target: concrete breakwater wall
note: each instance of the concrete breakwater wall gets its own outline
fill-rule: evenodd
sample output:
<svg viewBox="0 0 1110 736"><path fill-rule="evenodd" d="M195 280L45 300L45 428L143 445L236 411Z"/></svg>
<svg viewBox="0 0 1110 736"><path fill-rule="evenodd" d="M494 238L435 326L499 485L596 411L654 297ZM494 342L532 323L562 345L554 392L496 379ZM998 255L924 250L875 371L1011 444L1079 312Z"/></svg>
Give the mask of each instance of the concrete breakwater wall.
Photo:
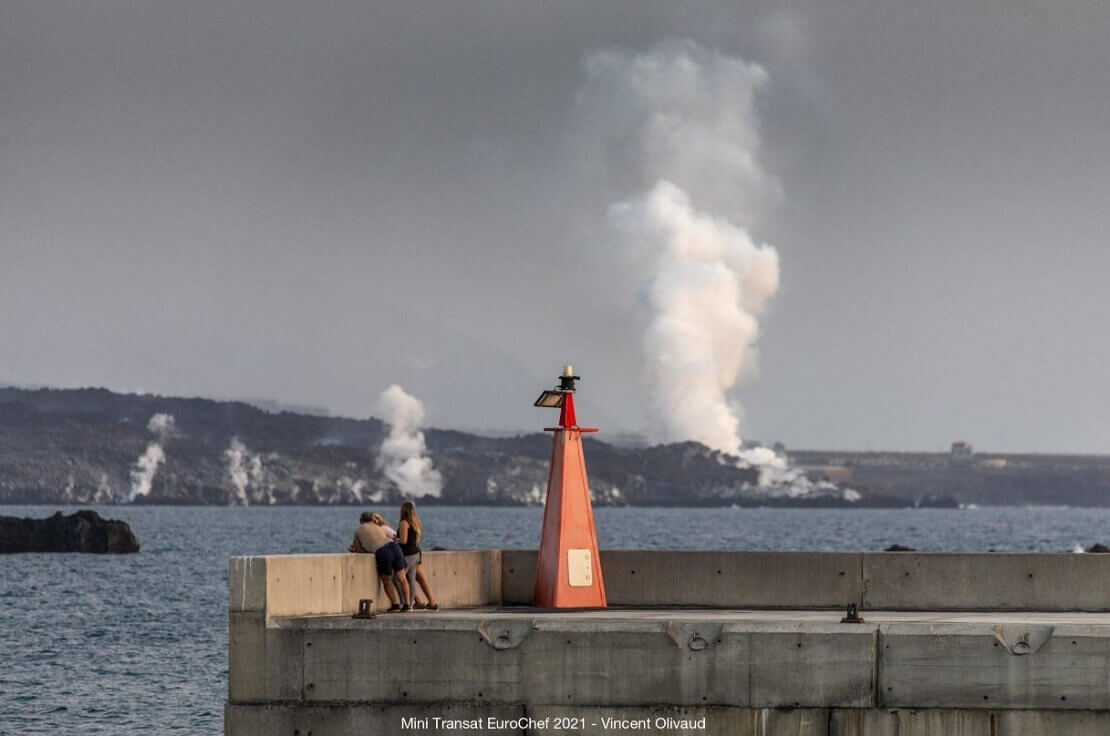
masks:
<svg viewBox="0 0 1110 736"><path fill-rule="evenodd" d="M613 606L744 608L842 608L852 601L866 609L936 611L1110 611L1110 554L774 552L661 551L602 550L601 559L609 601ZM266 611L268 616L329 615L355 612L360 597L384 601L370 555L330 554L231 558L229 590L232 611ZM521 549L425 552L425 566L433 586L449 607L530 604L537 552Z"/></svg>
<svg viewBox="0 0 1110 736"><path fill-rule="evenodd" d="M424 563L446 611L352 619L359 598L382 600L370 555L335 555L234 558L230 570L229 700L224 727L228 734L481 733L624 733L644 718L654 733L793 734L823 736L1110 734L1110 555L683 552L603 551L604 576L613 607L604 611L549 612L520 607L530 596L534 551L427 552ZM865 624L840 624L843 606L862 603Z"/></svg>

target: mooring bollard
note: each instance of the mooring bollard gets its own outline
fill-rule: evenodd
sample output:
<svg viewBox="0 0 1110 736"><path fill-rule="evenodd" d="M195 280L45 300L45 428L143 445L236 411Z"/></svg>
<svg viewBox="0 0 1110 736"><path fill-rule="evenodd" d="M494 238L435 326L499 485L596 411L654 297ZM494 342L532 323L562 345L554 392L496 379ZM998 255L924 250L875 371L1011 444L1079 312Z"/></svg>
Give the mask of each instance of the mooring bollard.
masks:
<svg viewBox="0 0 1110 736"><path fill-rule="evenodd" d="M358 619L372 619L376 617L372 611L373 603L373 599L360 599L357 612L351 617Z"/></svg>
<svg viewBox="0 0 1110 736"><path fill-rule="evenodd" d="M864 619L859 616L857 604L853 603L847 604L846 616L841 619L841 623L861 624L864 623Z"/></svg>

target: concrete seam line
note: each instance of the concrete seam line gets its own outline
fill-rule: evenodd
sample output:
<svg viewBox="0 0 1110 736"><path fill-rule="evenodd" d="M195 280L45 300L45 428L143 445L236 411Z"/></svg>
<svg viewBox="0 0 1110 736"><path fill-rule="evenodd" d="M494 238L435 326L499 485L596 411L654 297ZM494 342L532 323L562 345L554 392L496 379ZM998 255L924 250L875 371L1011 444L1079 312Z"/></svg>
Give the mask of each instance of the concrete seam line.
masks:
<svg viewBox="0 0 1110 736"><path fill-rule="evenodd" d="M500 601L499 605L504 606L505 569L504 562L504 549L498 549L499 568L498 571L498 596Z"/></svg>
<svg viewBox="0 0 1110 736"><path fill-rule="evenodd" d="M873 684L873 707L877 708L881 708L883 704L883 697L881 687L881 647L882 641L881 628L877 625L873 637L873 666L872 670Z"/></svg>
<svg viewBox="0 0 1110 736"><path fill-rule="evenodd" d="M753 645L752 634L750 631L746 633L747 644L748 672L748 681L747 704L749 708L753 707L753 686L752 682L753 676Z"/></svg>
<svg viewBox="0 0 1110 736"><path fill-rule="evenodd" d="M870 604L867 600L867 581L865 577L865 557L863 553L859 553L859 603L858 607L861 611L866 609L866 604Z"/></svg>

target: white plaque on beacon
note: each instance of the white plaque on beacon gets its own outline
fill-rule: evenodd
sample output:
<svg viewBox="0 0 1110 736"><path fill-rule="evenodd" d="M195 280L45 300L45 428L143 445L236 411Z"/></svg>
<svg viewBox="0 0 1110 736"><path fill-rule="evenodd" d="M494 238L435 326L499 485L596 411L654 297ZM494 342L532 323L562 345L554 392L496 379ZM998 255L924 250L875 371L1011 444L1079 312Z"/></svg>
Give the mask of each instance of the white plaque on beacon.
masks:
<svg viewBox="0 0 1110 736"><path fill-rule="evenodd" d="M568 570L569 586L574 587L587 587L592 585L592 557L590 549L568 549Z"/></svg>

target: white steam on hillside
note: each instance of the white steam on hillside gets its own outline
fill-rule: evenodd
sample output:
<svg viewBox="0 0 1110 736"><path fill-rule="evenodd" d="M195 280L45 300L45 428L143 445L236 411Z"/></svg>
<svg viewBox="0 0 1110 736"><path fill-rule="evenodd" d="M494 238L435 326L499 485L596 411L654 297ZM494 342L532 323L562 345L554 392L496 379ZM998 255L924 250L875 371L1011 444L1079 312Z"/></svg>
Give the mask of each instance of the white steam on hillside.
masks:
<svg viewBox="0 0 1110 736"><path fill-rule="evenodd" d="M434 468L432 461L427 455L424 435L420 430L425 418L424 404L418 399L408 394L398 385L394 384L380 394L378 409L390 426L390 432L381 445L378 462L383 474L399 488L403 494L411 498L428 496L439 497L442 491L443 481L441 473Z"/></svg>
<svg viewBox="0 0 1110 736"><path fill-rule="evenodd" d="M175 420L172 415L163 413L154 413L148 422L147 429L156 436L156 440L149 443L144 452L136 461L130 472L131 480L131 486L127 501L134 502L139 496L146 497L150 495L154 478L165 457L163 446L175 428Z"/></svg>
<svg viewBox="0 0 1110 736"><path fill-rule="evenodd" d="M262 456L258 453L252 452L237 436L232 438L224 454L227 464L228 474L235 493L229 497L229 504L247 506L253 503L274 504L273 485L267 481Z"/></svg>

